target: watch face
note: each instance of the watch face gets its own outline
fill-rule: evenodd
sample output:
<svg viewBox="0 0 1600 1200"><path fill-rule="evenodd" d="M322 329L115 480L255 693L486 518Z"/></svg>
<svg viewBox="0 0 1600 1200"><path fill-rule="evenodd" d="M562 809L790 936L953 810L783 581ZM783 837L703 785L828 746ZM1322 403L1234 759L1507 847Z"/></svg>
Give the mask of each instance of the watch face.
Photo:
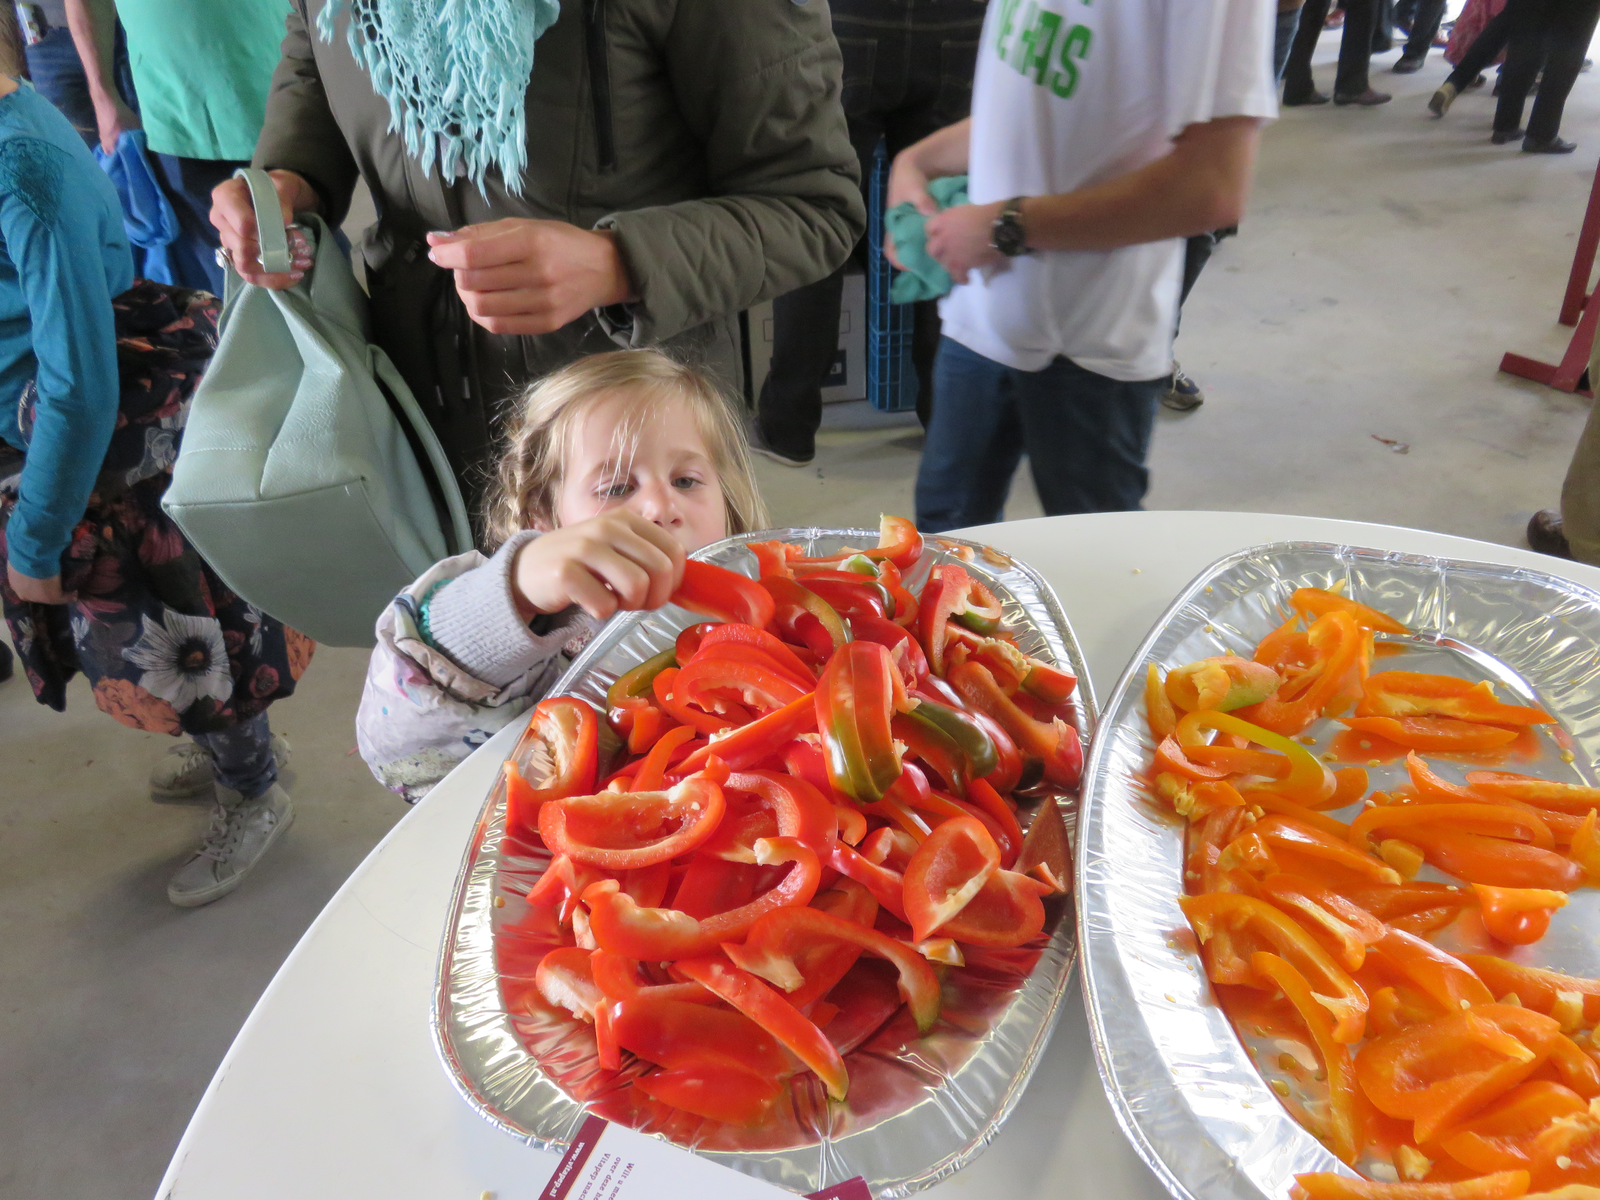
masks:
<svg viewBox="0 0 1600 1200"><path fill-rule="evenodd" d="M992 234L994 247L1006 256L1017 256L1025 250L1025 235L1019 220L1014 213L1003 214L995 223Z"/></svg>

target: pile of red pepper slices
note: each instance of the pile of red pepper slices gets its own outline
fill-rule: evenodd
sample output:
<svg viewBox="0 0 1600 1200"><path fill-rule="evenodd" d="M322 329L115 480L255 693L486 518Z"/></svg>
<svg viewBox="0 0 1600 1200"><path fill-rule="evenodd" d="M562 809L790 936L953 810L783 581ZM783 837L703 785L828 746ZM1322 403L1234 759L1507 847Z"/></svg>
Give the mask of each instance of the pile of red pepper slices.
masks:
<svg viewBox="0 0 1600 1200"><path fill-rule="evenodd" d="M884 517L877 547L818 558L780 542L753 544L760 580L691 560L672 602L712 619L684 630L673 648L626 671L609 690L604 717L575 697L552 697L536 706L527 735L548 767L536 787L511 760L505 768L505 830L510 847L545 848L552 860L527 895L530 912L496 938L507 1011L560 1011L592 1033L596 1061L653 1100L716 1121L751 1127L769 1117L792 1076L809 1070L832 1100L844 1099L850 1082L843 1057L903 1011L925 1033L941 1015L941 972L972 954L1034 943L1045 924L1044 896L1063 888L1061 860L1030 862L1012 794L1023 785L1076 786L1082 752L1070 705L1074 677L1019 650L995 596L959 564L936 565L919 598L903 582L923 553L922 539L908 520Z"/></svg>
<svg viewBox="0 0 1600 1200"><path fill-rule="evenodd" d="M1467 770L1461 784L1444 779L1418 752L1445 752L1473 766L1553 720L1538 708L1500 702L1487 684L1401 670L1373 670L1374 633L1408 633L1389 616L1327 591L1305 587L1292 594L1292 619L1262 640L1250 661L1227 655L1148 675L1145 709L1156 745L1151 789L1188 820L1185 894L1180 900L1218 1000L1235 1026L1277 1045L1275 1090L1292 1115L1343 1161L1389 1177L1360 1179L1328 1173L1298 1175L1293 1200L1536 1200L1600 1200L1600 1050L1592 1037L1600 1012L1600 982L1514 963L1501 955L1542 938L1570 890L1600 882L1599 790L1497 770ZM1307 748L1307 730L1324 717L1345 725L1326 760L1406 760L1407 783L1370 794L1364 768L1331 769ZM1434 942L1445 932L1483 953L1448 953ZM1469 885L1417 881L1424 863ZM1349 822L1327 814L1360 802Z"/></svg>

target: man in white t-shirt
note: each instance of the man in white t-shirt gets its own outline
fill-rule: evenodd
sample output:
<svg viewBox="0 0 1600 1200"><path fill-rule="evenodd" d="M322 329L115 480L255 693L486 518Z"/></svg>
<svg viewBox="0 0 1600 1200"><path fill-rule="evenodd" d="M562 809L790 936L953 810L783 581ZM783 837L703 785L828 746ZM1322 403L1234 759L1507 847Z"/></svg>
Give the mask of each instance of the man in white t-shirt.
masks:
<svg viewBox="0 0 1600 1200"><path fill-rule="evenodd" d="M1157 399L1170 373L1184 237L1237 223L1248 188L1261 124L1277 112L1271 55L1275 18L1274 0L991 0L980 47L971 117L906 149L893 163L888 200L935 213L925 185L931 178L968 172L971 204L929 216L927 249L961 282L940 306L945 330L935 374L935 402L916 490L917 524L928 533L1000 520L1011 479L1025 452L1047 514L1136 509L1148 488L1145 461Z"/></svg>

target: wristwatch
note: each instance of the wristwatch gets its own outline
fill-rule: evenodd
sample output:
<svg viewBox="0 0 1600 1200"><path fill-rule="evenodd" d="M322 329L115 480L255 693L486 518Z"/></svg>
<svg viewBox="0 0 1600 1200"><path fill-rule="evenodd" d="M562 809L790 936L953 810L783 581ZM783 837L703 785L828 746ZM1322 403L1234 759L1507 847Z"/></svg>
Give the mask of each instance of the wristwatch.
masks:
<svg viewBox="0 0 1600 1200"><path fill-rule="evenodd" d="M1024 197L1016 197L1006 202L998 216L992 224L991 243L993 248L1009 258L1029 253L1026 243L1026 234L1021 221L1021 207Z"/></svg>

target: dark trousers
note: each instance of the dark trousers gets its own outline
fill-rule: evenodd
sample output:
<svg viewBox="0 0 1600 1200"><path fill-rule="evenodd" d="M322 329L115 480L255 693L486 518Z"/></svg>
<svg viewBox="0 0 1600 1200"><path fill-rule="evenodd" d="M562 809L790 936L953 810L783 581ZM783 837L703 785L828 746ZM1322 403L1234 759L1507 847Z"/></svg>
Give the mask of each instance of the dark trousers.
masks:
<svg viewBox="0 0 1600 1200"><path fill-rule="evenodd" d="M1494 122L1496 132L1513 132L1520 128L1525 101L1542 64L1544 73L1527 127L1527 139L1535 144L1549 142L1558 135L1565 101L1578 75L1600 13L1600 0L1524 0L1518 10L1500 80L1500 94Z"/></svg>
<svg viewBox="0 0 1600 1200"><path fill-rule="evenodd" d="M223 294L224 270L216 261L216 251L221 247L220 238L209 218L212 188L232 177L235 170L249 163L191 158L162 154L152 154L155 172L173 207L179 226L179 235L169 247L169 257L176 285L209 291L218 297Z"/></svg>
<svg viewBox="0 0 1600 1200"><path fill-rule="evenodd" d="M1519 9L1530 9L1537 0L1508 0L1506 6L1487 22L1447 79L1458 91L1464 91L1505 48L1520 22Z"/></svg>
<svg viewBox="0 0 1600 1200"><path fill-rule="evenodd" d="M1273 56L1274 78L1281 82L1283 78L1289 54L1299 27L1301 13L1302 9L1297 8L1278 13L1276 20Z"/></svg>
<svg viewBox="0 0 1600 1200"><path fill-rule="evenodd" d="M1447 5L1447 0L1417 0L1411 15L1408 39L1401 54L1405 59L1422 60L1426 58L1441 25Z"/></svg>
<svg viewBox="0 0 1600 1200"><path fill-rule="evenodd" d="M861 163L863 187L868 186L875 148L881 139L890 158L920 139L967 116L984 9L968 0L832 0L832 25L843 56L844 82L842 99L851 138ZM762 436L775 448L804 456L811 453L822 416L821 386L836 356L843 278L848 262L828 278L775 299L772 362L756 408ZM912 356L918 379L917 411L926 426L932 406L934 366L940 338L936 301L915 305Z"/></svg>
<svg viewBox="0 0 1600 1200"><path fill-rule="evenodd" d="M1369 89L1368 72L1376 14L1374 0L1347 0L1338 66L1334 88L1335 94L1353 96L1362 94ZM1307 0L1301 12L1299 26L1285 71L1285 100L1302 99L1315 91L1311 70L1311 60L1324 27L1330 0Z"/></svg>
<svg viewBox="0 0 1600 1200"><path fill-rule="evenodd" d="M1046 515L1139 509L1148 486L1146 459L1158 399L1167 379L1123 383L1100 375L1060 357L1037 373L1022 371L994 362L947 337L941 340L935 373L937 398L914 491L918 529L930 533L1000 521L1013 476L1024 453L1028 455L1035 485Z"/></svg>

